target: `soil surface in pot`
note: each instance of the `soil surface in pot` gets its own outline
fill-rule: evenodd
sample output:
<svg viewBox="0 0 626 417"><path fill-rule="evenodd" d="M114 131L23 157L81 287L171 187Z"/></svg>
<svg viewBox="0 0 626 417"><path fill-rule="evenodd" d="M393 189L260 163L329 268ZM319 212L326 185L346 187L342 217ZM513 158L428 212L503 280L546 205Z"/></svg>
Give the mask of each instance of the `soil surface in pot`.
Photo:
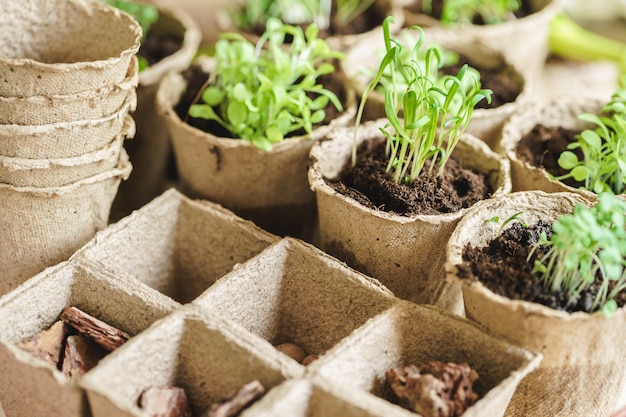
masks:
<svg viewBox="0 0 626 417"><path fill-rule="evenodd" d="M575 303L568 304L569 298L564 292L554 293L547 292L539 282L538 277L532 271L536 253L528 260L528 256L533 246L539 239L541 232L545 232L548 237L552 232L551 222L539 221L538 223L524 227L517 222L505 230L485 247L477 248L467 245L462 252L463 264L457 265L460 278L478 280L489 289L495 293L513 300L522 300L538 303L554 309L570 312L580 311L590 312L593 301L600 287L599 279L582 293ZM626 302L626 292L622 291L616 300L618 306L622 307Z"/></svg>
<svg viewBox="0 0 626 417"><path fill-rule="evenodd" d="M148 32L147 36L143 39L137 55L146 59L149 65L154 65L166 57L173 54L182 48L183 41L179 37L169 34L160 34Z"/></svg>
<svg viewBox="0 0 626 417"><path fill-rule="evenodd" d="M568 129L561 127L552 127L539 124L533 127L533 129L521 138L516 147L516 153L521 160L533 166L544 169L550 174L557 177L567 174L570 171L565 170L558 165L558 161L559 157L563 151L567 150L567 146L575 140L576 135L580 134L579 130ZM575 188L585 185L571 178L568 178L561 181L564 183ZM582 152L578 149L573 150L579 159L582 159Z"/></svg>
<svg viewBox="0 0 626 417"><path fill-rule="evenodd" d="M329 24L327 28L320 28L318 37L324 39L333 36L338 36L359 34L367 32L382 24L385 15L376 8L374 4L367 9L362 13L347 23L344 23L337 19L337 1L333 0ZM256 36L261 36L266 30L265 24L261 23L249 28L239 28ZM305 29L312 22L298 25Z"/></svg>
<svg viewBox="0 0 626 417"><path fill-rule="evenodd" d="M348 165L342 172L338 181L327 180L328 184L340 193L357 201L366 207L395 214L408 216L417 215L433 215L455 212L468 207L479 201L490 197L493 191L490 186L486 175L473 170L463 168L457 160L450 158L441 177L436 175L436 170L428 176L428 164L423 173L412 184L397 184L385 170L388 159L385 153L385 140L382 136L377 140L365 141L357 151L357 164L353 167Z"/></svg>
<svg viewBox="0 0 626 417"><path fill-rule="evenodd" d="M197 65L192 65L181 73L187 86L183 94L174 109L181 120L205 132L208 132L218 137L229 138L234 138L230 131L229 131L213 120L208 120L189 116L188 112L191 105L201 102L200 97L201 93L207 85L209 74L203 71L201 67ZM329 90L335 92L340 102L345 106L347 100L347 96L342 77L331 74L327 74L318 78L318 83L323 85ZM335 106L330 103L325 109L326 115L324 120L321 124L313 126L325 125L340 115L342 111L338 110ZM290 134L294 137L307 133L303 130Z"/></svg>
<svg viewBox="0 0 626 417"><path fill-rule="evenodd" d="M407 5L403 8L413 13L421 13L428 14L436 19L440 19L443 11L443 6L446 0L431 0L431 13L425 13L423 9L423 0L415 0ZM514 18L519 19L536 12L533 7L530 0L522 0L520 9L514 13ZM480 25L486 24L478 14L474 19L473 24Z"/></svg>

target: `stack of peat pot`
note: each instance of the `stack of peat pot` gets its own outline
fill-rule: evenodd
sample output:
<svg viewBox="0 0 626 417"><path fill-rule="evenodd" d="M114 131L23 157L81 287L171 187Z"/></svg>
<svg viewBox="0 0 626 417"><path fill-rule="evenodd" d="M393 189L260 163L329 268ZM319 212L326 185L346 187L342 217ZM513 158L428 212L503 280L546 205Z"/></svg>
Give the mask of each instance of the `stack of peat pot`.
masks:
<svg viewBox="0 0 626 417"><path fill-rule="evenodd" d="M0 103L0 296L38 272L67 258L108 223L110 207L120 182L130 174L131 166L123 149L123 140L134 135L134 123L129 113L135 109L138 78L137 54L142 29L134 19L112 7L88 0L2 0L0 8Z"/></svg>

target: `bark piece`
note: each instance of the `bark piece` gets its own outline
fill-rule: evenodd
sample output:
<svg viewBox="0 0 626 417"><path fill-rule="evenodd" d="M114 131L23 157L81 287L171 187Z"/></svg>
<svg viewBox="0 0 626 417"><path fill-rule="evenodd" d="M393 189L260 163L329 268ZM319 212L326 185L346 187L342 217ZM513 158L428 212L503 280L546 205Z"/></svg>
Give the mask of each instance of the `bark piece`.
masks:
<svg viewBox="0 0 626 417"><path fill-rule="evenodd" d="M299 363L306 357L306 353L302 347L293 343L283 343L274 346L277 350L293 359Z"/></svg>
<svg viewBox="0 0 626 417"><path fill-rule="evenodd" d="M149 417L190 417L192 416L187 396L183 388L177 387L148 387L141 395L139 401L139 405Z"/></svg>
<svg viewBox="0 0 626 417"><path fill-rule="evenodd" d="M300 362L303 366L307 366L319 358L319 356L314 354L310 354L303 358Z"/></svg>
<svg viewBox="0 0 626 417"><path fill-rule="evenodd" d="M82 334L89 337L109 352L115 350L130 338L128 334L86 313L75 307L65 307L61 315L61 319Z"/></svg>
<svg viewBox="0 0 626 417"><path fill-rule="evenodd" d="M58 367L64 342L69 332L69 327L63 322L59 320L52 325L51 327L36 334L33 338L18 345L20 348L50 363L56 367Z"/></svg>
<svg viewBox="0 0 626 417"><path fill-rule="evenodd" d="M457 417L462 415L464 411L476 402L478 398L472 387L473 383L478 377L477 373L466 364L445 363L434 361L424 365L421 369L413 365L409 365L401 368L393 368L387 371L386 375L388 383L396 396L400 405L406 408L416 412L424 417Z"/></svg>
<svg viewBox="0 0 626 417"><path fill-rule="evenodd" d="M222 403L212 405L201 417L232 417L236 416L265 393L265 389L261 383L257 380L255 380L243 386L242 386L232 398Z"/></svg>
<svg viewBox="0 0 626 417"><path fill-rule="evenodd" d="M76 381L95 366L108 352L88 337L80 335L73 335L67 337L66 341L62 366L61 371L71 379Z"/></svg>

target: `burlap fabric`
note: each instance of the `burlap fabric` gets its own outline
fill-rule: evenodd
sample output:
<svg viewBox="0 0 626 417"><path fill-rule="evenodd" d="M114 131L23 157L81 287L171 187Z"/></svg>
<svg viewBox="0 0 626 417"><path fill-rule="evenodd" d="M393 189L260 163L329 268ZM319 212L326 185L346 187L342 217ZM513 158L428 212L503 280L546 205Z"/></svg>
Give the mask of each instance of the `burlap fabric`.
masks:
<svg viewBox="0 0 626 417"><path fill-rule="evenodd" d="M0 25L3 29L0 35L0 96L26 97L34 95L79 93L121 83L126 76L131 59L138 50L142 33L139 24L128 15L115 8L99 2L84 0L5 0L0 5Z"/></svg>
<svg viewBox="0 0 626 417"><path fill-rule="evenodd" d="M475 62L479 63L482 68L503 68L503 72L512 80L519 93L515 101L496 107L487 109L478 108L474 110L470 123L466 131L487 143L490 148L494 149L500 137L502 126L507 119L520 105L528 100L531 81L526 73L517 68L508 56L462 33L437 29L428 29L425 33L425 44L437 44L447 50L458 52ZM382 34L363 38L346 51L347 57L341 65L351 86L360 98L372 77L376 72L385 53L384 40ZM384 106L384 94L375 90L370 95L364 109L364 120L373 120L386 117ZM415 30L404 30L394 37L406 48L412 48L420 33Z"/></svg>
<svg viewBox="0 0 626 417"><path fill-rule="evenodd" d="M130 174L131 166L123 152L119 164L116 168L83 180L61 187L44 188L24 187L20 188L0 183L0 228L2 235L0 242L0 295L8 292L24 281L47 267L60 262L67 258L97 232L107 226L110 207L120 182Z"/></svg>
<svg viewBox="0 0 626 417"><path fill-rule="evenodd" d="M135 123L130 113L134 106L134 102L128 102L117 112L104 118L92 120L83 120L72 122L63 122L41 125L0 125L0 155L16 158L41 159L64 158L75 157L96 151L109 143L117 136L121 134L128 138L132 138L135 134Z"/></svg>
<svg viewBox="0 0 626 417"><path fill-rule="evenodd" d="M194 197L203 198L219 203L241 216L252 220L274 233L303 237L307 233L315 211L314 195L309 188L307 182L308 155L311 145L338 126L346 125L355 113L354 93L350 90L346 91L347 101L344 105L344 112L329 124L318 127L309 135L290 138L274 145L272 151L268 152L259 149L246 140L222 138L193 127L181 120L174 110L185 87L185 81L179 73L170 73L161 82L157 96L157 106L167 124L172 140L178 173L187 193Z"/></svg>
<svg viewBox="0 0 626 417"><path fill-rule="evenodd" d="M151 26L150 31L158 35L172 35L182 39L182 46L178 51L143 70L139 75L139 84L137 88L137 110L132 114L137 126L137 133L132 141L124 145L133 164L133 171L127 181L121 184L112 208L112 217L119 218L144 205L162 192L173 180L173 158L170 139L164 119L159 117L156 109L155 100L158 83L168 71L181 71L187 68L197 52L201 39L201 33L196 22L185 13L177 9L159 7L159 19Z"/></svg>
<svg viewBox="0 0 626 417"><path fill-rule="evenodd" d="M560 181L552 179L544 168L532 165L521 158L517 152L517 148L520 142L535 126L540 125L551 127L560 127L580 131L590 128L594 129L595 125L579 120L578 115L585 113L598 114L607 101L602 99L586 97L560 97L537 103L528 103L518 109L504 125L499 150L510 160L513 191L540 190L548 192L572 192L579 193L589 199L595 198L592 192L571 187Z"/></svg>
<svg viewBox="0 0 626 417"><path fill-rule="evenodd" d="M502 336L532 351L542 353L544 358L539 368L523 380L512 399L507 415L511 417L578 416L607 417L616 409L620 396L626 385L626 370L622 359L626 353L626 314L622 307L608 319L599 312L592 314L578 312L573 314L554 310L542 305L519 300L511 300L493 293L478 282L459 280L456 266L462 262L462 251L465 245L484 246L493 237L493 230L485 224L486 220L496 215L502 218L506 218L523 210L522 220L531 225L541 219L549 221L556 219L560 214L570 213L575 205L586 201L579 195L571 193L559 193L549 194L539 191L526 191L477 203L461 221L449 240L447 251L446 266L447 279L462 284L467 317L477 322L490 332Z"/></svg>
<svg viewBox="0 0 626 417"><path fill-rule="evenodd" d="M120 83L108 85L94 90L89 90L74 94L62 95L63 94L38 95L23 97L6 97L0 96L0 123L7 125L37 125L97 119L101 119L120 111L126 102L135 102L134 96L138 81L138 64L136 59L132 59L126 78Z"/></svg>
<svg viewBox="0 0 626 417"><path fill-rule="evenodd" d="M309 171L309 182L316 195L318 211L321 248L344 261L356 269L378 279L399 297L420 303L434 303L439 296L444 282L443 262L445 255L445 245L456 224L466 214L467 208L454 213L435 215L421 215L409 217L390 214L382 210L372 210L338 193L326 183L326 179L336 179L344 166L349 163L353 140L352 128L334 129L328 141L323 141L311 149L312 166ZM506 194L510 191L510 181L508 161L493 152L481 141L465 133L452 155L465 166L487 174L495 196ZM383 119L360 126L356 144L376 138L382 135L377 129L387 121ZM445 307L458 312L460 299L456 297Z"/></svg>
<svg viewBox="0 0 626 417"><path fill-rule="evenodd" d="M514 64L524 71L528 79L532 80L539 76L543 68L549 49L548 41L549 37L549 23L555 15L564 9L565 0L530 0L533 13L521 18L493 25L461 25L444 28L444 30L456 32L470 42L481 43L501 52ZM443 28L440 21L423 14L411 13L405 9L405 26L416 25L427 27Z"/></svg>

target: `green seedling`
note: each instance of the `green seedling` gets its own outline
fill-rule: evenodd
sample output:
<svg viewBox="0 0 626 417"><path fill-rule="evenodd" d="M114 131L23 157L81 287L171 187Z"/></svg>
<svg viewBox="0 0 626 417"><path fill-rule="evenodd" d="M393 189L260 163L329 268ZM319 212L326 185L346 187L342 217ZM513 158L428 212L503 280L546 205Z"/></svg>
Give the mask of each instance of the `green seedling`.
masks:
<svg viewBox="0 0 626 417"><path fill-rule="evenodd" d="M598 115L587 113L579 115L579 119L594 124L596 129L588 129L576 136L576 140L568 145L568 150L561 153L557 163L562 168L570 172L554 179L561 180L570 178L584 183L583 188L597 193L608 191L619 194L626 192L626 88L622 87L612 96L611 100L602 110L603 115ZM572 150L579 149L583 156L580 160ZM622 86L626 85L626 76L622 80Z"/></svg>
<svg viewBox="0 0 626 417"><path fill-rule="evenodd" d="M336 71L331 61L345 57L342 53L330 49L326 42L318 37L318 27L314 24L309 25L305 33L300 27L284 24L280 20L272 18L267 21L267 29L255 46L238 33L225 33L215 46L215 67L201 95L202 103L190 105L189 116L214 120L231 133L233 137L248 140L259 149L270 151L273 144L280 142L293 133L301 131L310 133L315 125L323 121L326 114L324 109L331 104L341 111L343 108L337 96L318 82L318 78ZM284 42L287 36L291 39L289 43Z"/></svg>
<svg viewBox="0 0 626 417"><path fill-rule="evenodd" d="M483 22L488 25L500 23L510 19L513 15L521 6L521 0L445 0L443 6L442 14L440 20L444 26L452 26L460 24L471 24L478 20ZM423 0L422 5L423 11L428 14L432 14L432 0Z"/></svg>
<svg viewBox="0 0 626 417"><path fill-rule="evenodd" d="M159 14L158 9L152 5L124 0L106 0L106 3L123 11L131 15L141 25L143 36L142 41L148 33L152 24L158 20ZM148 61L143 57L138 56L139 71L143 70L149 66Z"/></svg>
<svg viewBox="0 0 626 417"><path fill-rule="evenodd" d="M578 299L582 291L595 281L598 275L601 280L601 286L593 302L592 311L600 310L607 315L618 309L615 298L619 292L626 288L626 203L611 193L600 193L597 205L590 207L580 204L575 207L572 214L561 215L552 225L552 235L548 238L544 232L533 247L528 257L529 261L534 253L538 253L532 270L538 274L540 281L547 290L554 292L566 292L572 304Z"/></svg>
<svg viewBox="0 0 626 417"><path fill-rule="evenodd" d="M492 240L499 236L503 232L506 227L514 221L518 221L523 228L529 227L520 217L524 212L520 211L512 215L506 219L501 223L501 220L500 216L495 216L491 218L486 220L485 222L489 223L495 226L495 225L500 224L497 233L495 227L491 229L494 231L492 236Z"/></svg>
<svg viewBox="0 0 626 417"><path fill-rule="evenodd" d="M286 23L296 25L308 24L313 23L317 24L320 30L326 30L330 27L331 19L331 13L334 7L336 11L334 18L336 24L340 26L348 25L352 20L362 14L373 4L375 0L257 0L249 0L232 12L237 28L248 29L265 24L269 18L277 18Z"/></svg>
<svg viewBox="0 0 626 417"><path fill-rule="evenodd" d="M354 143L351 162L356 165L356 138L364 107L369 95L378 85L385 74L389 75L390 85L385 91L385 112L389 122L380 130L387 137L387 152L389 159L387 169L397 183L410 183L421 174L426 164L430 160L429 173L438 165L437 175L442 175L446 164L469 122L476 104L483 99L490 101L491 90L481 90L479 78L469 70L468 64L463 66L456 76L440 74L442 58L439 48L434 46L426 48L425 52L419 51L424 42L424 31L418 27L413 28L419 31L419 37L408 54L404 53L404 46L390 35L390 25L393 21L393 17L387 17L383 23L383 33L386 52L380 63L377 73L365 89L359 105L354 132ZM401 82L404 88L397 88Z"/></svg>

